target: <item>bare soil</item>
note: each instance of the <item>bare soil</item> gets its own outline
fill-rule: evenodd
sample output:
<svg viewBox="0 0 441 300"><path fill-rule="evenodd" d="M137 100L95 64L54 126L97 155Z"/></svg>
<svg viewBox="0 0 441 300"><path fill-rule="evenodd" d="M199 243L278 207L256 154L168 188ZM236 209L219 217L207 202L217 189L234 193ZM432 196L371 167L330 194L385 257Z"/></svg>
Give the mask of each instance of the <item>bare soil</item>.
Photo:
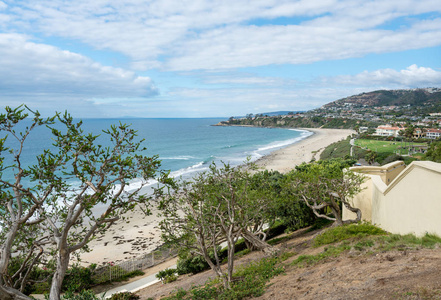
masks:
<svg viewBox="0 0 441 300"><path fill-rule="evenodd" d="M274 278L268 283L265 294L256 299L379 299L441 299L441 249L423 249L374 253L369 253L352 250L334 258L329 258L312 266L306 267L297 267L290 264L300 255L321 253L325 247L314 248L310 247L311 241L317 232L305 233L301 231L294 238L280 245L282 251L295 252L294 256L285 261L286 269L285 273ZM194 286L201 285L214 276L213 271L207 271L199 274L180 276L177 282L166 284L158 283L137 292L141 299L158 299L175 292L181 288L187 290ZM258 252L254 252L236 260L236 266L260 259L264 256Z"/></svg>

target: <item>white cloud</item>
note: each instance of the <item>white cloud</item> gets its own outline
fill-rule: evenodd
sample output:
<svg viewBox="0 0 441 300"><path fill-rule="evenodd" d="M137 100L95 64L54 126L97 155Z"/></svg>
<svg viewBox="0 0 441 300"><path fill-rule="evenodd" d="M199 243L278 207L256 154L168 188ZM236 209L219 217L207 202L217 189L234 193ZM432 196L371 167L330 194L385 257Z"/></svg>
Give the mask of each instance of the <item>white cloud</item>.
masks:
<svg viewBox="0 0 441 300"><path fill-rule="evenodd" d="M212 69L250 67L274 64L302 64L328 60L333 60L364 56L370 53L381 53L406 50L432 46L441 45L441 18L432 22L418 23L409 29L401 31L379 30L378 29L355 31L348 27L344 28L338 27L309 27L293 25L288 26L246 27L229 27L211 31L199 37L199 39L186 42L182 48L184 52L170 59L167 66L173 70Z"/></svg>
<svg viewBox="0 0 441 300"><path fill-rule="evenodd" d="M199 73L195 72L191 72L196 76L199 76L201 81L205 84L225 84L244 85L248 85L255 86L253 85L264 86L285 86L289 85L296 84L296 81L278 77L260 76L255 75L250 73L238 72L223 72L215 74L210 74L210 72L203 72Z"/></svg>
<svg viewBox="0 0 441 300"><path fill-rule="evenodd" d="M430 12L441 12L439 0L377 0L373 1L355 0L338 1L334 0L309 1L305 0L252 0L246 1L224 0L204 1L184 0L121 1L117 0L99 1L80 0L72 2L49 0L17 1L21 5L10 9L14 17L9 23L12 29L26 28L46 35L78 40L95 48L117 51L131 58L133 68L140 69L164 67L174 70L216 69L261 66L271 64L301 64L324 60L363 56L370 53L381 53L441 45L441 25L439 20L423 21L416 19L404 21L404 28L397 30L384 30L377 28L399 18L404 18ZM260 19L268 20L281 17L299 17L297 23L288 26L272 25L252 26L253 22Z"/></svg>
<svg viewBox="0 0 441 300"><path fill-rule="evenodd" d="M306 65L318 61L336 60L390 52L424 48L441 45L441 24L439 0L243 0L182 0L93 0L66 1L62 0L0 0L0 103L10 105L19 101L38 99L39 108L81 112L81 116L182 116L195 117L236 114L274 110L302 110L316 107L339 98L381 87L386 88L440 85L439 71L426 67L411 66L404 70L383 69L351 75L319 78L320 72L333 73L317 63L309 69ZM149 75L154 74L161 85L162 95L147 99L158 92L149 77L137 75L134 70L154 69ZM124 69L115 67L115 62L106 59L109 52L114 57L123 56ZM361 67L354 64L349 72L358 73ZM268 69L251 67L272 66ZM45 44L58 43L56 47Z"/></svg>
<svg viewBox="0 0 441 300"><path fill-rule="evenodd" d="M0 81L0 89L3 95L19 95L33 94L83 97L146 97L155 95L157 91L150 78L137 76L134 72L99 64L86 57L68 51L64 51L52 46L30 42L26 36L15 34L0 34Z"/></svg>
<svg viewBox="0 0 441 300"><path fill-rule="evenodd" d="M427 67L419 67L414 64L403 70L383 69L370 72L366 71L352 76L348 75L325 78L322 79L322 83L326 83L332 85L357 86L369 87L373 88L378 86L390 88L406 88L429 87L438 87L441 82L441 72Z"/></svg>

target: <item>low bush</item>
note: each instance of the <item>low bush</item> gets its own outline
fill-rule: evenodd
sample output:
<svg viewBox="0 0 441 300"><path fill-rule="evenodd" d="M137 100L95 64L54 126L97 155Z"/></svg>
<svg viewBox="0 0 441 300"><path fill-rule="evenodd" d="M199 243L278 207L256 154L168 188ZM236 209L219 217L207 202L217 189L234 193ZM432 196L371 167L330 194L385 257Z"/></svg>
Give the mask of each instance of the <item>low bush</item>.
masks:
<svg viewBox="0 0 441 300"><path fill-rule="evenodd" d="M156 277L163 283L169 283L177 280L177 274L176 276L177 270L178 269L171 268L170 269L166 269L158 272L158 274L156 274Z"/></svg>
<svg viewBox="0 0 441 300"><path fill-rule="evenodd" d="M99 300L103 299L95 295L95 293L91 290L83 290L76 294L72 291L68 291L60 298L63 300Z"/></svg>
<svg viewBox="0 0 441 300"><path fill-rule="evenodd" d="M284 272L284 267L279 264L282 259L275 257L270 258L266 258L243 267L239 267L237 272L234 273L234 276L237 280L232 283L231 289L227 290L220 283L218 278L208 283L204 286L195 287L188 291L182 289L178 290L176 294L165 299L173 300L190 299L200 299L239 300L262 295L264 291L266 283L272 278Z"/></svg>
<svg viewBox="0 0 441 300"><path fill-rule="evenodd" d="M137 300L141 298L137 295L133 293L129 292L123 292L115 294L114 294L108 299L113 300Z"/></svg>
<svg viewBox="0 0 441 300"><path fill-rule="evenodd" d="M178 259L177 266L177 273L180 275L192 273L192 274L196 274L205 270L209 269L209 265L208 264L202 256L198 255L193 255L189 254L188 256L183 256Z"/></svg>
<svg viewBox="0 0 441 300"><path fill-rule="evenodd" d="M65 291L69 290L70 291L77 292L88 289L94 285L94 281L92 277L93 273L96 268L97 264L92 264L88 267L74 266L69 269L63 281L62 290Z"/></svg>
<svg viewBox="0 0 441 300"><path fill-rule="evenodd" d="M395 234L391 234L380 239L376 239L376 243L378 243L378 248L383 251L392 250L390 249L404 250L416 247L431 248L438 244L441 244L441 238L435 235L431 234L427 234L419 238L412 234L402 235Z"/></svg>
<svg viewBox="0 0 441 300"><path fill-rule="evenodd" d="M330 228L319 235L314 239L314 246L317 247L323 245L334 243L353 238L359 238L374 235L383 235L387 234L385 231L375 226L368 223L361 223L357 224L353 224L341 226Z"/></svg>

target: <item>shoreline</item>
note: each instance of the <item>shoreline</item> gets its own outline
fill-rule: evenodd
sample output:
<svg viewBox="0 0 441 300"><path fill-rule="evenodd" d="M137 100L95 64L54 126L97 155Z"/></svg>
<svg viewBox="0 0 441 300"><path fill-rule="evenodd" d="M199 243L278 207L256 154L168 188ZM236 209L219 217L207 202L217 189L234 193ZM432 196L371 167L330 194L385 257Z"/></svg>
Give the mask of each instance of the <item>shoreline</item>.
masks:
<svg viewBox="0 0 441 300"><path fill-rule="evenodd" d="M314 129L306 128L295 128L298 129L313 132L313 134L295 143L274 151L260 158L255 162L259 169L278 171L282 173L287 173L303 162L309 162L313 159L319 160L321 152L329 145L333 143L341 140L356 132L350 129L332 129L312 128Z"/></svg>
<svg viewBox="0 0 441 300"><path fill-rule="evenodd" d="M160 237L161 233L158 227L161 218L157 216L158 210L152 204L151 208L152 214L148 216L143 215L140 209L136 208L135 210L124 215L125 220L122 219L118 221L103 235L99 235L89 243L90 252L81 254L81 264L86 266L95 262L99 266L111 262L116 263L136 258L153 251L162 244ZM299 141L279 149L273 151L256 160L255 162L259 169L274 170L282 173L286 173L295 168L295 166L304 162L309 162L313 158L319 159L320 152L327 146L342 139L356 131L345 129L329 129L291 128L312 132L314 133Z"/></svg>

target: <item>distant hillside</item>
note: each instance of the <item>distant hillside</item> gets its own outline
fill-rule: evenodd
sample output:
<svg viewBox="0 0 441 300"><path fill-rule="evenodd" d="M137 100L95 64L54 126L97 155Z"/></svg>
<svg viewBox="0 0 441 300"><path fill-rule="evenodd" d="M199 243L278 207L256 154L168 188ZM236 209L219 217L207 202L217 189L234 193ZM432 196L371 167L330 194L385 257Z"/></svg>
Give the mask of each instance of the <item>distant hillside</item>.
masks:
<svg viewBox="0 0 441 300"><path fill-rule="evenodd" d="M381 90L359 94L331 102L323 106L322 108L327 109L335 107L342 107L346 106L361 107L392 106L404 106L408 105L413 106L422 106L430 104L436 104L441 103L441 88L425 88L423 89L399 90Z"/></svg>
<svg viewBox="0 0 441 300"><path fill-rule="evenodd" d="M269 117L276 116L281 116L291 114L303 113L305 111L276 111L274 112L266 112L253 114L249 114L249 115L256 116L271 116ZM244 118L247 116L233 116L233 118L240 119L240 118Z"/></svg>
<svg viewBox="0 0 441 300"><path fill-rule="evenodd" d="M297 113L301 113L304 111L278 111L274 112L269 112L261 113L261 115L268 116L274 116L287 115L291 113L295 114Z"/></svg>

